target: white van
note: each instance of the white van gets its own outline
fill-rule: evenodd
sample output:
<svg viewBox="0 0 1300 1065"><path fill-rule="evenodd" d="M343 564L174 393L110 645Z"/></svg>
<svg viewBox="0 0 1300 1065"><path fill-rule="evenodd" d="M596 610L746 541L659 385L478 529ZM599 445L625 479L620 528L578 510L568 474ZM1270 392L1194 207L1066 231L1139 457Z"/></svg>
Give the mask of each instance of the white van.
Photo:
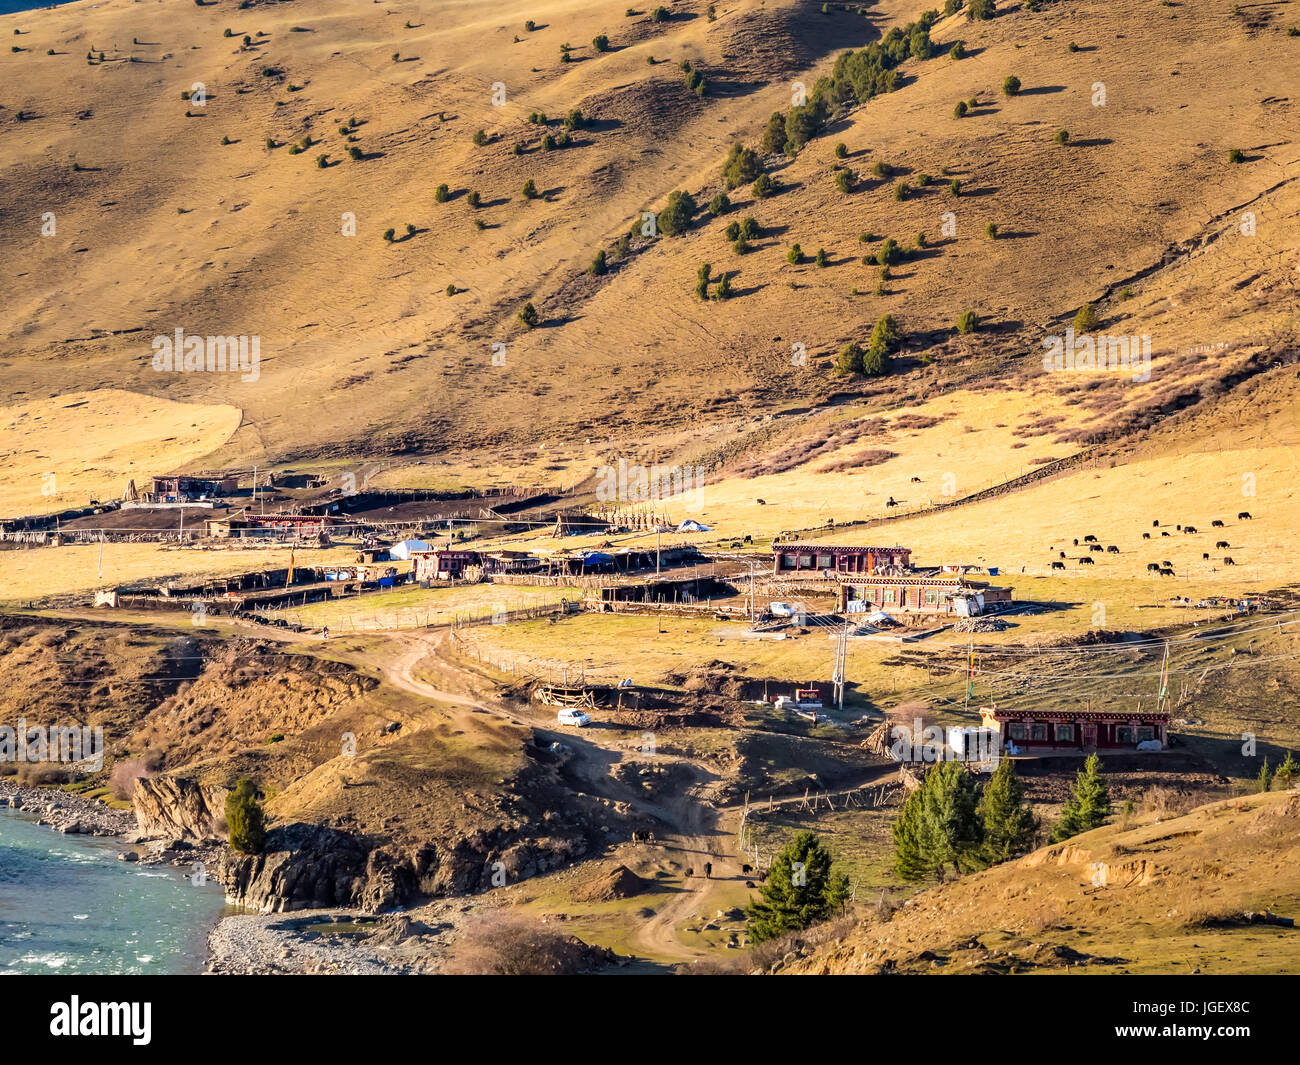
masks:
<svg viewBox="0 0 1300 1065"><path fill-rule="evenodd" d="M557 714L557 722L561 725L570 725L581 727L588 725L591 720L590 716L578 710L570 708L563 708Z"/></svg>

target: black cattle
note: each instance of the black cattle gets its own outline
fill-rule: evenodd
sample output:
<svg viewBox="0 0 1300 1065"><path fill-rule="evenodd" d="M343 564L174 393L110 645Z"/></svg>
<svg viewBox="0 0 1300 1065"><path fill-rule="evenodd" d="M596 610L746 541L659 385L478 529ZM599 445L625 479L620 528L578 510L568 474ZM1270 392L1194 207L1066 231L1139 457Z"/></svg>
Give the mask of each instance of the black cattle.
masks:
<svg viewBox="0 0 1300 1065"><path fill-rule="evenodd" d="M1151 533L1144 532L1143 535L1143 539L1145 540L1149 540L1150 538Z"/></svg>
<svg viewBox="0 0 1300 1065"><path fill-rule="evenodd" d="M745 535L743 539L743 543L752 543L752 535Z"/></svg>
<svg viewBox="0 0 1300 1065"><path fill-rule="evenodd" d="M760 505L766 505L765 500L761 498L757 498L759 499L756 499L756 503Z"/></svg>
<svg viewBox="0 0 1300 1065"><path fill-rule="evenodd" d="M1175 576L1174 569L1167 567L1159 569L1160 576Z"/></svg>
<svg viewBox="0 0 1300 1065"><path fill-rule="evenodd" d="M1089 557L1085 556L1080 558L1077 560L1079 564L1095 565L1094 564L1093 560Z"/></svg>
<svg viewBox="0 0 1300 1065"><path fill-rule="evenodd" d="M1162 531L1161 534L1162 537L1169 537L1171 534L1167 531Z"/></svg>
<svg viewBox="0 0 1300 1065"><path fill-rule="evenodd" d="M1073 540L1073 545L1075 546L1079 546L1079 541L1076 537Z"/></svg>
<svg viewBox="0 0 1300 1065"><path fill-rule="evenodd" d="M1160 528L1160 523L1157 521L1153 521L1151 524L1151 528L1156 529Z"/></svg>
<svg viewBox="0 0 1300 1065"><path fill-rule="evenodd" d="M1235 565L1235 561L1230 557L1223 557L1223 565Z"/></svg>
<svg viewBox="0 0 1300 1065"><path fill-rule="evenodd" d="M1224 522L1216 519L1212 521L1212 527L1224 527Z"/></svg>
<svg viewBox="0 0 1300 1065"><path fill-rule="evenodd" d="M1183 531L1183 528L1181 524L1177 524L1179 525L1176 525L1176 531Z"/></svg>
<svg viewBox="0 0 1300 1065"><path fill-rule="evenodd" d="M1051 564L1051 569L1056 570L1064 570L1066 567L1064 562L1058 561L1052 561Z"/></svg>
<svg viewBox="0 0 1300 1065"><path fill-rule="evenodd" d="M1210 556L1208 553L1203 553L1202 557L1204 561L1205 560L1209 560Z"/></svg>
<svg viewBox="0 0 1300 1065"><path fill-rule="evenodd" d="M921 478L913 476L911 479L911 483L921 483Z"/></svg>
<svg viewBox="0 0 1300 1065"><path fill-rule="evenodd" d="M1148 572L1158 572L1161 568L1158 563L1149 563L1146 568Z"/></svg>
<svg viewBox="0 0 1300 1065"><path fill-rule="evenodd" d="M1252 520L1252 516L1250 512L1239 512L1237 516L1238 520Z"/></svg>
<svg viewBox="0 0 1300 1065"><path fill-rule="evenodd" d="M1194 526L1189 526L1184 527L1182 531L1186 534L1196 534L1199 530Z"/></svg>
<svg viewBox="0 0 1300 1065"><path fill-rule="evenodd" d="M1097 541L1097 536L1089 534L1084 537L1084 541L1089 543Z"/></svg>
<svg viewBox="0 0 1300 1065"><path fill-rule="evenodd" d="M1119 548L1115 545L1108 545L1106 549L1107 553L1112 553L1119 554L1120 552Z"/></svg>
<svg viewBox="0 0 1300 1065"><path fill-rule="evenodd" d="M751 866L747 864L742 864L742 874L748 875L752 870Z"/></svg>
<svg viewBox="0 0 1300 1065"><path fill-rule="evenodd" d="M1095 552L1103 552L1103 547L1099 544L1093 544L1089 546L1090 551Z"/></svg>
<svg viewBox="0 0 1300 1065"><path fill-rule="evenodd" d="M1173 564L1170 560L1163 560L1162 566L1172 568Z"/></svg>
<svg viewBox="0 0 1300 1065"><path fill-rule="evenodd" d="M899 505L897 501L891 496L887 501L886 506L889 507L894 507Z"/></svg>
<svg viewBox="0 0 1300 1065"><path fill-rule="evenodd" d="M1215 547L1220 549L1227 548L1231 545L1226 540L1216 541Z"/></svg>
<svg viewBox="0 0 1300 1065"><path fill-rule="evenodd" d="M688 867L685 871L685 875L688 879L694 875L694 868Z"/></svg>
<svg viewBox="0 0 1300 1065"><path fill-rule="evenodd" d="M1061 559L1065 559L1067 557L1065 552L1060 550L1059 555L1060 560Z"/></svg>

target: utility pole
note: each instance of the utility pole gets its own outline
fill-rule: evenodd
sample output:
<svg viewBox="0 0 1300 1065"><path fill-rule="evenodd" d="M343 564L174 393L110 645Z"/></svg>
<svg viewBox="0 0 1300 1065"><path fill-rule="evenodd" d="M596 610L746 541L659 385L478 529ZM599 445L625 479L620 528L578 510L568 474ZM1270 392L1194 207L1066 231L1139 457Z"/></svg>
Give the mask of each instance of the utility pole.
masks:
<svg viewBox="0 0 1300 1065"><path fill-rule="evenodd" d="M847 651L847 640L849 623L846 619L844 626L837 635L833 673L834 700L836 708L842 710L843 704L844 685L846 677Z"/></svg>
<svg viewBox="0 0 1300 1065"><path fill-rule="evenodd" d="M658 522L656 522L656 566L655 571L657 577L660 572L660 530Z"/></svg>

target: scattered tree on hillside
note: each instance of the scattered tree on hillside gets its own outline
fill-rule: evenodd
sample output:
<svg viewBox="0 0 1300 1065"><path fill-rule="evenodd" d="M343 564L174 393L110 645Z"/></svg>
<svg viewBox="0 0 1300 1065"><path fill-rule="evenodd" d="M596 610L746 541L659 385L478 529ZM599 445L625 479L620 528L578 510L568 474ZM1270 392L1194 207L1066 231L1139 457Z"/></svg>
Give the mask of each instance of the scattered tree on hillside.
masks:
<svg viewBox="0 0 1300 1065"><path fill-rule="evenodd" d="M1056 144L1061 145L1067 145L1070 136L1068 130L1060 129L1055 134L1053 139Z"/></svg>
<svg viewBox="0 0 1300 1065"><path fill-rule="evenodd" d="M959 334L970 334L975 332L978 328L979 322L977 314L972 310L966 310L960 314L957 320L956 327Z"/></svg>
<svg viewBox="0 0 1300 1065"><path fill-rule="evenodd" d="M1094 752L1086 760L1083 768L1079 771L1069 799L1063 807L1061 817L1051 833L1050 842L1056 843L1103 825L1112 813L1108 787L1100 776L1101 761L1098 755Z"/></svg>
<svg viewBox="0 0 1300 1065"><path fill-rule="evenodd" d="M978 811L978 789L973 775L959 761L946 761L938 764L926 774L920 786L908 796L893 827L895 846L895 870L902 879L917 881L932 877L942 880L950 869L957 874L976 870L985 864L981 851L983 840L983 823Z"/></svg>
<svg viewBox="0 0 1300 1065"><path fill-rule="evenodd" d="M265 841L265 820L263 810L258 798L257 788L249 778L240 778L233 790L228 793L225 802L225 818L229 831L229 844L234 850L247 854L255 854L261 851Z"/></svg>
<svg viewBox="0 0 1300 1065"><path fill-rule="evenodd" d="M777 190L776 183L769 174L763 173L756 179L751 188L752 194L758 199L763 199L768 198L775 194Z"/></svg>
<svg viewBox="0 0 1300 1065"><path fill-rule="evenodd" d="M716 217L729 211L731 204L728 196L724 193L717 193L710 201L707 208L710 214Z"/></svg>
<svg viewBox="0 0 1300 1065"><path fill-rule="evenodd" d="M1280 764L1273 777L1273 781L1279 790L1288 790L1295 779L1300 773L1300 767L1288 749L1285 760Z"/></svg>
<svg viewBox="0 0 1300 1065"><path fill-rule="evenodd" d="M834 916L842 907L849 895L848 877L835 867L831 853L813 832L802 831L776 856L766 879L759 888L761 898L746 907L749 937L756 944L779 937L787 932L801 930Z"/></svg>
<svg viewBox="0 0 1300 1065"><path fill-rule="evenodd" d="M695 202L690 193L683 191L675 191L669 194L666 207L658 216L657 227L660 232L668 236L679 236L687 231L697 210Z"/></svg>
<svg viewBox="0 0 1300 1065"><path fill-rule="evenodd" d="M1099 318L1094 307L1091 303L1085 303L1077 313L1073 321L1074 330L1076 334L1084 334L1093 332L1099 325Z"/></svg>
<svg viewBox="0 0 1300 1065"><path fill-rule="evenodd" d="M728 275L725 271L721 277L715 290L713 298L719 301L729 299L732 293Z"/></svg>
<svg viewBox="0 0 1300 1065"><path fill-rule="evenodd" d="M1022 784L1015 772L1013 760L1002 757L990 780L983 785L977 810L982 822L982 847L984 860L992 865L1027 852L1033 848L1039 821L1024 801Z"/></svg>
<svg viewBox="0 0 1300 1065"><path fill-rule="evenodd" d="M1004 80L1002 88L1004 95L1009 96L1014 96L1020 91L1021 83L1017 76L1011 75Z"/></svg>
<svg viewBox="0 0 1300 1065"><path fill-rule="evenodd" d="M435 201L439 203L446 202L450 197L450 190L448 185L444 183L438 185L435 191L434 197Z"/></svg>
<svg viewBox="0 0 1300 1065"><path fill-rule="evenodd" d="M856 175L849 167L843 167L835 172L834 182L836 189L842 193L847 193L852 190L856 181Z"/></svg>
<svg viewBox="0 0 1300 1065"><path fill-rule="evenodd" d="M607 271L606 252L602 249L597 251L589 268L588 273L593 276L604 275Z"/></svg>
<svg viewBox="0 0 1300 1065"><path fill-rule="evenodd" d="M995 0L972 0L967 7L967 17L971 20L986 20L994 18L997 13Z"/></svg>
<svg viewBox="0 0 1300 1065"><path fill-rule="evenodd" d="M784 151L787 141L785 116L780 112L774 112L770 117L760 140L760 150L766 154L776 154Z"/></svg>
<svg viewBox="0 0 1300 1065"><path fill-rule="evenodd" d="M696 295L702 300L708 300L708 289L711 273L711 264L705 263L699 267L697 272Z"/></svg>
<svg viewBox="0 0 1300 1065"><path fill-rule="evenodd" d="M724 162L722 174L727 189L732 189L755 180L763 173L762 161L753 149L743 147L738 143L733 143Z"/></svg>
<svg viewBox="0 0 1300 1065"><path fill-rule="evenodd" d="M518 320L526 327L530 329L537 326L540 319L537 311L531 301L528 301L520 311L518 315Z"/></svg>
<svg viewBox="0 0 1300 1065"><path fill-rule="evenodd" d="M593 40L593 47L596 52L603 53L609 51L609 39L605 34L599 34Z"/></svg>
<svg viewBox="0 0 1300 1065"><path fill-rule="evenodd" d="M789 250L787 254L787 261L793 265L797 265L801 263L803 259L803 253L800 245L796 242Z"/></svg>
<svg viewBox="0 0 1300 1065"><path fill-rule="evenodd" d="M969 109L967 103L964 101L960 101L955 105L954 112L954 117L958 119L964 118L967 114Z"/></svg>
<svg viewBox="0 0 1300 1065"><path fill-rule="evenodd" d="M538 194L534 180L530 178L524 184L521 191L523 196L527 199L536 198Z"/></svg>

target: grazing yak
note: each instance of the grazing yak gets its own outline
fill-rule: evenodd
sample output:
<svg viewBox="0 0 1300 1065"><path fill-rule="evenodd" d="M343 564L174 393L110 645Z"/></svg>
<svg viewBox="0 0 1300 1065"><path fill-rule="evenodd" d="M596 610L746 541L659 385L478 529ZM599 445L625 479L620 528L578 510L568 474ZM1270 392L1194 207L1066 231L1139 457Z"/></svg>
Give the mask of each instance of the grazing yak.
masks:
<svg viewBox="0 0 1300 1065"><path fill-rule="evenodd" d="M1093 561L1090 556L1080 557L1077 561L1080 564L1094 565Z"/></svg>
<svg viewBox="0 0 1300 1065"><path fill-rule="evenodd" d="M1051 561L1051 569L1056 570L1064 570L1066 567L1064 562L1060 561Z"/></svg>
<svg viewBox="0 0 1300 1065"><path fill-rule="evenodd" d="M1171 567L1160 568L1159 572L1161 576L1175 576L1175 572Z"/></svg>
<svg viewBox="0 0 1300 1065"><path fill-rule="evenodd" d="M1059 557L1060 559L1064 559L1067 557L1065 552L1063 551L1059 551Z"/></svg>
<svg viewBox="0 0 1300 1065"><path fill-rule="evenodd" d="M1225 556L1223 559L1223 565L1235 565L1234 558Z"/></svg>
<svg viewBox="0 0 1300 1065"><path fill-rule="evenodd" d="M1242 511L1244 512L1239 512L1237 516L1238 520L1252 520L1252 516L1250 512Z"/></svg>
<svg viewBox="0 0 1300 1065"><path fill-rule="evenodd" d="M1154 528L1158 528L1159 526L1159 522L1158 520L1154 520L1152 524L1153 529Z"/></svg>
<svg viewBox="0 0 1300 1065"><path fill-rule="evenodd" d="M1169 537L1172 535L1167 531L1162 531L1161 534L1162 537Z"/></svg>
<svg viewBox="0 0 1300 1065"><path fill-rule="evenodd" d="M921 483L921 478L913 476L911 479L911 483Z"/></svg>
<svg viewBox="0 0 1300 1065"><path fill-rule="evenodd" d="M1224 527L1224 521L1216 519L1212 521L1212 527L1217 527L1221 528Z"/></svg>
<svg viewBox="0 0 1300 1065"><path fill-rule="evenodd" d="M1181 530L1186 534L1194 534L1198 533L1198 529L1194 526L1186 526Z"/></svg>
<svg viewBox="0 0 1300 1065"><path fill-rule="evenodd" d="M1103 552L1103 547L1099 544L1093 544L1088 548L1093 552Z"/></svg>
<svg viewBox="0 0 1300 1065"><path fill-rule="evenodd" d="M1208 552L1202 555L1203 560L1209 560L1210 556Z"/></svg>
<svg viewBox="0 0 1300 1065"><path fill-rule="evenodd" d="M1161 568L1160 563L1149 563L1146 568L1148 572L1158 572Z"/></svg>
<svg viewBox="0 0 1300 1065"><path fill-rule="evenodd" d="M1144 540L1148 540L1151 538L1151 534L1145 531L1142 535Z"/></svg>
<svg viewBox="0 0 1300 1065"><path fill-rule="evenodd" d="M1224 540L1216 541L1215 548L1222 549L1230 547L1229 541Z"/></svg>
<svg viewBox="0 0 1300 1065"><path fill-rule="evenodd" d="M1079 546L1079 542L1078 538L1074 538L1073 541L1073 545L1075 546Z"/></svg>
<svg viewBox="0 0 1300 1065"><path fill-rule="evenodd" d="M1112 553L1119 554L1120 550L1117 545L1108 545L1106 548L1107 553Z"/></svg>
<svg viewBox="0 0 1300 1065"><path fill-rule="evenodd" d="M1097 537L1094 535L1088 534L1090 535L1085 535L1084 540L1087 543L1092 543L1097 541Z"/></svg>

